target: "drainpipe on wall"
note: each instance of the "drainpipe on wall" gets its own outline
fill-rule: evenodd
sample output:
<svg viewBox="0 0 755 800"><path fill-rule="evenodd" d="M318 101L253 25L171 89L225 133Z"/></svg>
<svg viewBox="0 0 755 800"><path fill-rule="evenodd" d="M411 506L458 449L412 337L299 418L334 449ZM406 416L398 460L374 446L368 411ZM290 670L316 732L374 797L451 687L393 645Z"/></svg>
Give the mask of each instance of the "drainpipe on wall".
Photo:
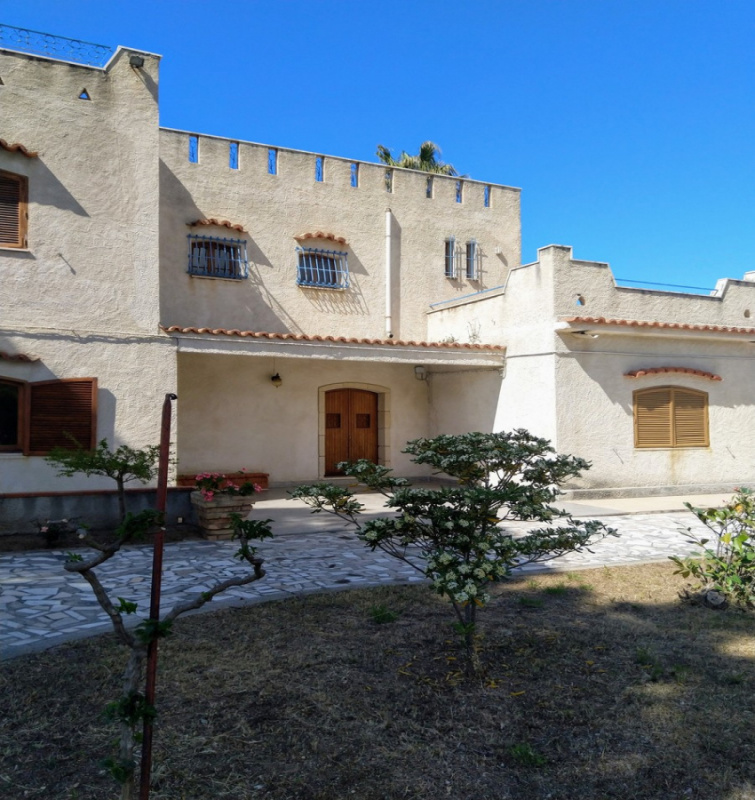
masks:
<svg viewBox="0 0 755 800"><path fill-rule="evenodd" d="M386 211L385 222L386 220L385 241L385 296L386 300L385 311L385 330L386 338L390 339L393 338L392 325L392 306L391 302L392 288L392 241L391 237L392 221L392 213L390 207Z"/></svg>

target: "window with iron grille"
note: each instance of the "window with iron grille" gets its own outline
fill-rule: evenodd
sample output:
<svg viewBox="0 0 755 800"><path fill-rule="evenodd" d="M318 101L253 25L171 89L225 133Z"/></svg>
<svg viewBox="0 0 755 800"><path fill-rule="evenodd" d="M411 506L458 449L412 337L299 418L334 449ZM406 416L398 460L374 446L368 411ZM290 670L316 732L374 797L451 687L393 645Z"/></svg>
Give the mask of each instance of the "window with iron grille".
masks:
<svg viewBox="0 0 755 800"><path fill-rule="evenodd" d="M229 279L244 279L248 277L248 266L246 240L189 235L188 273L195 276Z"/></svg>
<svg viewBox="0 0 755 800"><path fill-rule="evenodd" d="M708 395L704 392L678 387L665 386L636 391L633 396L635 444L635 448L668 448L705 447L709 446L708 406Z"/></svg>
<svg viewBox="0 0 755 800"><path fill-rule="evenodd" d="M298 260L297 285L305 287L336 289L349 289L349 276L346 252L324 250L311 248L297 248Z"/></svg>
<svg viewBox="0 0 755 800"><path fill-rule="evenodd" d="M0 171L0 247L23 248L27 247L27 181L26 177L7 172Z"/></svg>
<svg viewBox="0 0 755 800"><path fill-rule="evenodd" d="M479 280L480 270L479 266L480 258L480 251L476 240L471 240L466 243L466 275L467 279L476 281Z"/></svg>
<svg viewBox="0 0 755 800"><path fill-rule="evenodd" d="M457 263L456 242L455 237L450 237L445 240L445 264L444 273L446 278L453 279L457 279Z"/></svg>

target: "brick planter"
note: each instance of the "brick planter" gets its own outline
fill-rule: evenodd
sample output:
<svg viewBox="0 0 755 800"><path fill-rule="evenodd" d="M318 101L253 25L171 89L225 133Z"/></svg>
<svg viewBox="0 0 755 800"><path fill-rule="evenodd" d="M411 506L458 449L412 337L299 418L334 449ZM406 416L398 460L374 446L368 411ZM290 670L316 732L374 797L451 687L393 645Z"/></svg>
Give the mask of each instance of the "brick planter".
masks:
<svg viewBox="0 0 755 800"><path fill-rule="evenodd" d="M225 494L218 494L210 501L205 500L200 492L195 491L191 493L191 501L196 511L199 525L205 538L212 540L224 540L231 539L233 531L231 523L231 515L236 512L243 518L249 513L254 503L254 495L244 496Z"/></svg>

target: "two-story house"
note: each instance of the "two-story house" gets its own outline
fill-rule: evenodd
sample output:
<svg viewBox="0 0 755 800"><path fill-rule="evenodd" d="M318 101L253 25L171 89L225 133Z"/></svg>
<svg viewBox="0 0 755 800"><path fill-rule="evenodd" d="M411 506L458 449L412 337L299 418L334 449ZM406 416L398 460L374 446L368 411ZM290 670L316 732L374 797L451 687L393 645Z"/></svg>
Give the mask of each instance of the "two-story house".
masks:
<svg viewBox="0 0 755 800"><path fill-rule="evenodd" d="M535 264L521 265L519 189L165 128L158 123L159 56L128 48L100 48L0 27L0 494L40 495L112 487L85 478L58 478L42 456L70 434L86 445L101 439L138 446L157 442L161 401L167 391L178 393L174 437L179 474L244 468L268 473L273 485L335 475L339 460L373 458L406 476L425 474L401 452L407 439L436 434L524 427L593 462L593 469L571 489L576 492L678 492L748 483L755 454L753 382L755 283L723 280L711 297L617 287L608 265L572 260L569 247L544 247Z"/></svg>

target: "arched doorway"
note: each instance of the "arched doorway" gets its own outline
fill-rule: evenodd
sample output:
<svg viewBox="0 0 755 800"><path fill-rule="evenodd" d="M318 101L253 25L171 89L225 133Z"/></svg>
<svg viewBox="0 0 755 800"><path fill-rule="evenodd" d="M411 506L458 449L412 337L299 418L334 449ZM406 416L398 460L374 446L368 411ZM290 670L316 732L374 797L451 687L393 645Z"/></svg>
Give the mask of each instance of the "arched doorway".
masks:
<svg viewBox="0 0 755 800"><path fill-rule="evenodd" d="M325 428L325 454L324 476L332 476L342 474L336 467L339 462L366 459L378 462L378 401L379 395L375 392L354 388L339 388L324 392Z"/></svg>

